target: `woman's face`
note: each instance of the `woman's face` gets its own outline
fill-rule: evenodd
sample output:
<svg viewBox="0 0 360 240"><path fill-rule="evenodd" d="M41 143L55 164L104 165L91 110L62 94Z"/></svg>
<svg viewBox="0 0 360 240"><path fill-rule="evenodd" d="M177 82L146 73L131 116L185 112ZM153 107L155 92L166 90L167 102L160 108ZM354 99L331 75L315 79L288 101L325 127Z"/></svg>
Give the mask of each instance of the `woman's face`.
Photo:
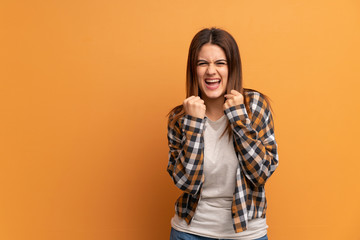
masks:
<svg viewBox="0 0 360 240"><path fill-rule="evenodd" d="M217 45L207 43L202 46L199 53L197 63L197 74L199 86L202 94L202 98L205 99L207 98L214 99L221 97L225 94L228 80L228 68L226 56L224 51Z"/></svg>

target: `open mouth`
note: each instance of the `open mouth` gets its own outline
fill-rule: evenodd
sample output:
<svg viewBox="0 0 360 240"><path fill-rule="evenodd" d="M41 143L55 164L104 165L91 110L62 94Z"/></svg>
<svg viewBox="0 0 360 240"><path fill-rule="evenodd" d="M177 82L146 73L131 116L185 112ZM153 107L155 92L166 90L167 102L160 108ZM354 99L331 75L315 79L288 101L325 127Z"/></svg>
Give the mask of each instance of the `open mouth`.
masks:
<svg viewBox="0 0 360 240"><path fill-rule="evenodd" d="M219 79L206 79L205 82L207 85L214 85L219 83L222 81Z"/></svg>
<svg viewBox="0 0 360 240"><path fill-rule="evenodd" d="M214 90L218 88L220 84L221 80L222 79L205 79L205 83L207 88L211 90Z"/></svg>

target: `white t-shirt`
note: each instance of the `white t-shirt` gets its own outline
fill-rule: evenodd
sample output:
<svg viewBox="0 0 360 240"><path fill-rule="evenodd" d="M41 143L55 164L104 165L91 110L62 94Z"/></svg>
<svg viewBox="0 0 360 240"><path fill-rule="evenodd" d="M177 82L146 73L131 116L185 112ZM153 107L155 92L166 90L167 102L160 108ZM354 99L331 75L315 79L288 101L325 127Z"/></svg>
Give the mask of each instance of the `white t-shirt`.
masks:
<svg viewBox="0 0 360 240"><path fill-rule="evenodd" d="M233 195L236 185L236 170L239 163L231 138L230 141L226 132L220 140L219 138L226 127L227 123L227 118L224 114L220 119L213 121L208 118L205 123L204 138L204 171L205 179L199 201L190 225L188 225L184 219L178 217L176 213L171 220L171 224L173 228L179 231L190 233L206 237L215 238L222 238L244 240L250 240L262 237L267 234L267 229L266 218L259 218L248 220L248 229L237 234L233 228L231 210Z"/></svg>

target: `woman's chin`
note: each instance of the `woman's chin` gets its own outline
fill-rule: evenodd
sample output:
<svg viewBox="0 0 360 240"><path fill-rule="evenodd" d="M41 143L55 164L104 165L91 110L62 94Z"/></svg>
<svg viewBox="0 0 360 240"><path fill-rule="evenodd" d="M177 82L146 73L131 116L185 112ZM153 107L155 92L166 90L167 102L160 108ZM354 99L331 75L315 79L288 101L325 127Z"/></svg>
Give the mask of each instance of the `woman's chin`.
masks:
<svg viewBox="0 0 360 240"><path fill-rule="evenodd" d="M224 94L218 93L213 93L211 94L205 94L206 98L213 100L215 100L219 98L224 98Z"/></svg>

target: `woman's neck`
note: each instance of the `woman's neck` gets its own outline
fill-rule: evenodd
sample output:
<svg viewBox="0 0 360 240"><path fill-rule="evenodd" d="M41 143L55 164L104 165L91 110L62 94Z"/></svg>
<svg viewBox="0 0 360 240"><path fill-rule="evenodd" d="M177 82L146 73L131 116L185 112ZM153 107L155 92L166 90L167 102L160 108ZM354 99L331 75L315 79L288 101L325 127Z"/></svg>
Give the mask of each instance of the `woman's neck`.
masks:
<svg viewBox="0 0 360 240"><path fill-rule="evenodd" d="M220 98L214 99L205 98L204 100L206 107L206 116L211 120L215 121L222 117L224 114L223 106L225 101L225 100L224 96L221 96Z"/></svg>

